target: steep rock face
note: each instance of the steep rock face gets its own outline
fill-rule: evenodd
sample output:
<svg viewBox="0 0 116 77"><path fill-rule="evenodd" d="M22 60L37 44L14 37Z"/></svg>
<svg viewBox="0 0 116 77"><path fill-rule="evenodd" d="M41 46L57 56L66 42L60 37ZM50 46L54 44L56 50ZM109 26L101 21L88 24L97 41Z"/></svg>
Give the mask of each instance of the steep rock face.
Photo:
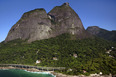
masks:
<svg viewBox="0 0 116 77"><path fill-rule="evenodd" d="M36 9L29 12L25 13L24 14L18 22L13 26L9 32L7 37L5 41L8 41L20 38L21 39L26 40L24 39L28 39L29 42L42 39L49 38L50 36L49 32L51 31L50 26L51 28L51 22L48 18L46 11L43 9Z"/></svg>
<svg viewBox="0 0 116 77"><path fill-rule="evenodd" d="M89 33L98 37L100 37L107 40L112 41L116 41L116 31L110 31L100 28L97 26L92 26L88 27L86 31L90 32Z"/></svg>
<svg viewBox="0 0 116 77"><path fill-rule="evenodd" d="M70 7L68 3L64 3L63 5L59 6L57 6L51 10L48 14L49 15L52 17L54 24L54 26L51 26L56 30L58 31L55 32L54 33L58 35L64 33L69 33L76 36L78 38L83 38L87 37L88 34L86 32L79 17L74 10Z"/></svg>
<svg viewBox="0 0 116 77"><path fill-rule="evenodd" d="M85 30L79 17L69 5L68 3L64 3L63 5L59 6L57 6L54 8L47 14L45 10L43 9L37 9L24 13L20 20L11 28L6 39L5 38L5 42L17 39L28 40L28 42L36 41L37 40L46 39L57 36L58 35L65 33L71 33L69 34L74 35L74 38L79 39L85 38L89 37L89 35Z"/></svg>

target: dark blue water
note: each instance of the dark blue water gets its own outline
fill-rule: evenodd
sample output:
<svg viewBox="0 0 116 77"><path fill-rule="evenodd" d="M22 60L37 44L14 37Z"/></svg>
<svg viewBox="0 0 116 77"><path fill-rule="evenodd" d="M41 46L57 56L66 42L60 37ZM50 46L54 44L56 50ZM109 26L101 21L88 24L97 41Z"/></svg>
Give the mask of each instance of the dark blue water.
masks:
<svg viewBox="0 0 116 77"><path fill-rule="evenodd" d="M8 70L0 70L0 77L55 77L53 75L45 73L33 73L35 72L31 73L33 72L29 72L22 70L14 69L10 69Z"/></svg>

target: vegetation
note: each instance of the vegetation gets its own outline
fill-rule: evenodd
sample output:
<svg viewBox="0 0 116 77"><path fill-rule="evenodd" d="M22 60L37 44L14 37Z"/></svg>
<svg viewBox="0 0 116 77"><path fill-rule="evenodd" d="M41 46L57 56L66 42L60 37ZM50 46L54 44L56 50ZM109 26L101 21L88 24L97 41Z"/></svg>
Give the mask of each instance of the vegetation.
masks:
<svg viewBox="0 0 116 77"><path fill-rule="evenodd" d="M82 74L88 75L91 73L96 73L103 72L103 74L110 74L108 73L116 74L116 43L111 42L98 38L92 39L74 40L70 40L70 38L71 38L69 34L63 34L57 37L43 40L36 41L29 44L30 43L25 43L27 42L19 39L5 43L0 43L0 63L3 64L26 64L42 66L62 67L66 67L66 70L62 71L62 73L75 75ZM42 62L38 64L36 64L36 60L40 60ZM106 52L111 51L108 53ZM55 58L57 59L54 59Z"/></svg>

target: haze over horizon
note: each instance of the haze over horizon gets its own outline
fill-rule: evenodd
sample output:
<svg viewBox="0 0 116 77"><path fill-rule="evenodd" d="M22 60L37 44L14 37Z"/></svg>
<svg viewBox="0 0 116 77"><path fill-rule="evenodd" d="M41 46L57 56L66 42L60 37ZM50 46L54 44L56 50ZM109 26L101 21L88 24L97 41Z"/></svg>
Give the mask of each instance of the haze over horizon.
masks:
<svg viewBox="0 0 116 77"><path fill-rule="evenodd" d="M70 2L69 3L72 8L79 16L82 22L84 27L85 27L85 29L89 26L99 26L101 28L108 30L116 30L116 0L93 0L95 1L91 0L76 0L78 1L72 0L54 0L56 1L52 0L48 1L40 0L24 0L26 1L22 0L9 0L11 1L5 0L1 0L0 3L0 12L1 10L0 16L1 20L0 18L0 42L4 40L5 40L6 37L11 27L20 19L23 14L24 13L37 8L43 8L48 12L56 6L59 6L66 2Z"/></svg>

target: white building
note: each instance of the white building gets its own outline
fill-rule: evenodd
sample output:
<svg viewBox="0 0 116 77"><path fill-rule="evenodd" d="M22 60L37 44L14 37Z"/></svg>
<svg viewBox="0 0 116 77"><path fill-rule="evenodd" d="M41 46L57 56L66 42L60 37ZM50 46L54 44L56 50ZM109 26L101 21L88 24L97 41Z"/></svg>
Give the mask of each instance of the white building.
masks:
<svg viewBox="0 0 116 77"><path fill-rule="evenodd" d="M36 60L36 64L38 64L42 62L40 60Z"/></svg>
<svg viewBox="0 0 116 77"><path fill-rule="evenodd" d="M78 57L77 54L73 54L73 55L76 59Z"/></svg>
<svg viewBox="0 0 116 77"><path fill-rule="evenodd" d="M101 75L102 75L102 72L98 73Z"/></svg>
<svg viewBox="0 0 116 77"><path fill-rule="evenodd" d="M105 53L110 54L110 52L113 50L109 50Z"/></svg>
<svg viewBox="0 0 116 77"><path fill-rule="evenodd" d="M115 47L110 47L113 49Z"/></svg>
<svg viewBox="0 0 116 77"><path fill-rule="evenodd" d="M53 57L53 60L58 60L57 57Z"/></svg>
<svg viewBox="0 0 116 77"><path fill-rule="evenodd" d="M73 69L69 69L66 71L73 71Z"/></svg>

